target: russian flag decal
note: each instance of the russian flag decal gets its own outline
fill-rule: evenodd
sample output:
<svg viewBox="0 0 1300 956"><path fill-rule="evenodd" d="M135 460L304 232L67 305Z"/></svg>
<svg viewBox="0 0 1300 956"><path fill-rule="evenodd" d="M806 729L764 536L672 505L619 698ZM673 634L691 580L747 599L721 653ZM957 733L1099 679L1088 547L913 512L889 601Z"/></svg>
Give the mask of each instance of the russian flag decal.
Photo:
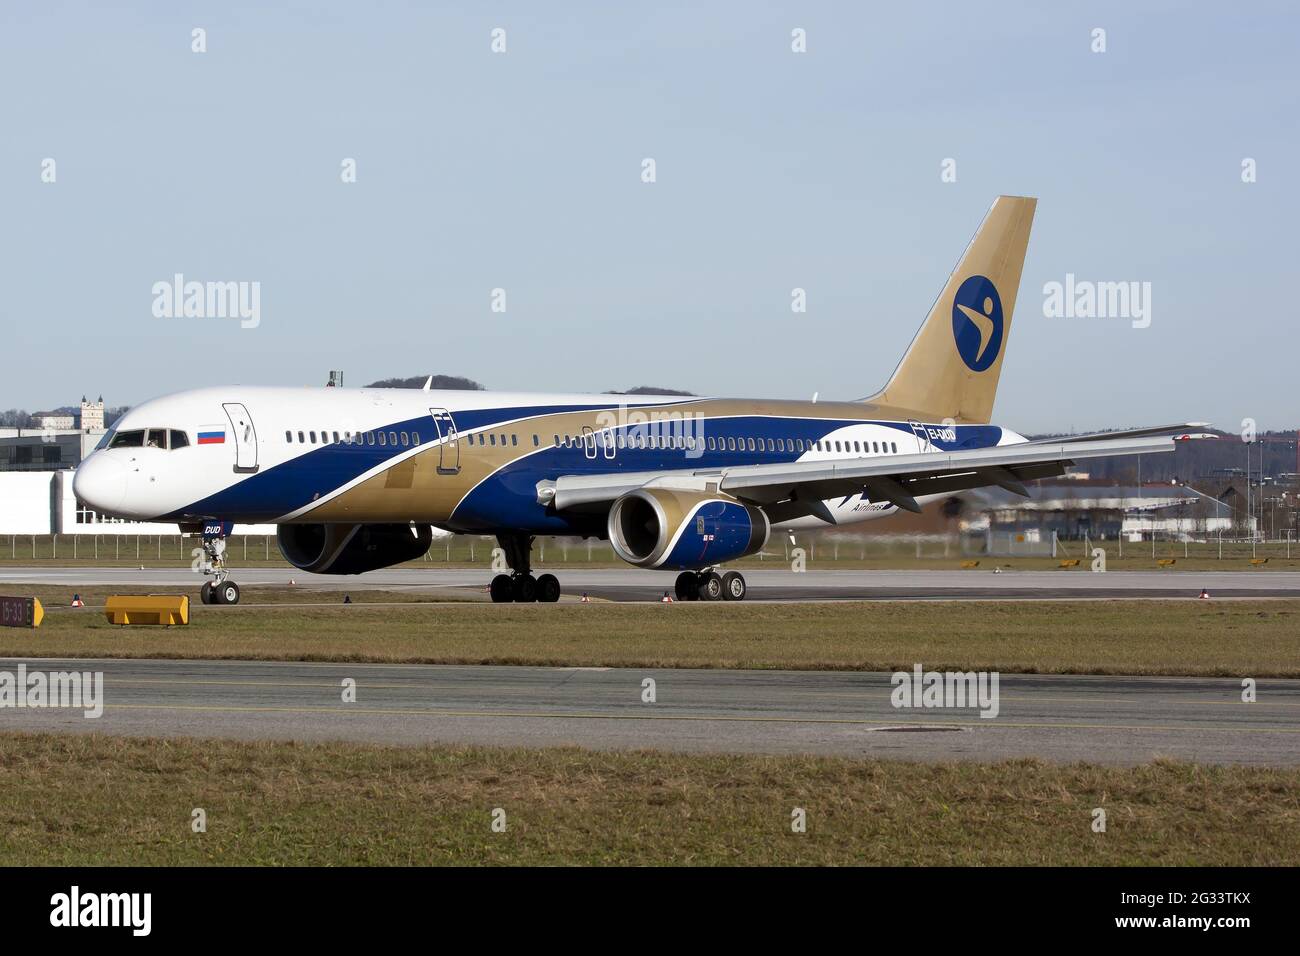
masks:
<svg viewBox="0 0 1300 956"><path fill-rule="evenodd" d="M221 444L225 442L225 427L209 427L198 430L197 439L199 445L210 444Z"/></svg>

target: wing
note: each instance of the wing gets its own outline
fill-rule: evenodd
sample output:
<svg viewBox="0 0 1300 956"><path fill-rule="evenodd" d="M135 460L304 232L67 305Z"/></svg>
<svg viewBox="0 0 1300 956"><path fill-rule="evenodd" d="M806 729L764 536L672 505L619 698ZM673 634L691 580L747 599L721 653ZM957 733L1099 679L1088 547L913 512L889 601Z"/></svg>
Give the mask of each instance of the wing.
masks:
<svg viewBox="0 0 1300 956"><path fill-rule="evenodd" d="M1029 443L1032 444L1051 444L1065 441L1080 442L1127 438L1144 437L1158 435L1169 435L1176 440L1210 438L1218 438L1216 434L1197 431L1210 427L1209 423L1195 422L1191 423L1179 423L1135 429L1101 432L1078 435L1063 436Z"/></svg>
<svg viewBox="0 0 1300 956"><path fill-rule="evenodd" d="M1027 442L981 449L832 460L735 466L718 469L689 469L618 474L565 476L538 484L538 502L553 504L557 510L600 510L622 495L643 486L726 493L763 508L773 524L812 514L831 521L825 500L861 493L873 501L887 501L907 511L920 512L919 497L993 485L1027 496L1023 481L1060 475L1079 459L1174 452L1178 441L1200 436L1143 435L1135 437L1086 436L1080 439Z"/></svg>

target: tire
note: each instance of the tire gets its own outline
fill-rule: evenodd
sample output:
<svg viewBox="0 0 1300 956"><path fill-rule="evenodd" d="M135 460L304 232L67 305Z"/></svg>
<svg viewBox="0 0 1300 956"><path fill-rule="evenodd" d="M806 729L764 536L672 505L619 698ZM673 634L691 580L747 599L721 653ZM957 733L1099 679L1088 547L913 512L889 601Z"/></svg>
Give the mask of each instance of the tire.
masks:
<svg viewBox="0 0 1300 956"><path fill-rule="evenodd" d="M206 582L201 586L200 599L202 604L207 605L214 603L213 590L211 582Z"/></svg>
<svg viewBox="0 0 1300 956"><path fill-rule="evenodd" d="M512 590L513 600L517 603L534 603L537 599L538 588L536 579L530 575L520 575L513 578L512 583Z"/></svg>
<svg viewBox="0 0 1300 956"><path fill-rule="evenodd" d="M505 574L499 574L493 578L490 587L491 600L495 603L508 603L514 600L513 589L513 582L510 576Z"/></svg>
<svg viewBox="0 0 1300 956"><path fill-rule="evenodd" d="M715 572L708 572L699 576L699 582L697 594L699 600L710 601L722 600L724 591L722 577Z"/></svg>
<svg viewBox="0 0 1300 956"><path fill-rule="evenodd" d="M742 575L737 572L731 571L722 576L723 599L730 601L739 601L745 598L747 591L746 583Z"/></svg>
<svg viewBox="0 0 1300 956"><path fill-rule="evenodd" d="M543 574L537 580L537 601L543 603L554 603L558 601L561 593L561 587L557 578L551 574Z"/></svg>
<svg viewBox="0 0 1300 956"><path fill-rule="evenodd" d="M227 605L238 605L240 598L240 590L237 584L232 581L227 581L213 589L213 594L216 599L216 603Z"/></svg>
<svg viewBox="0 0 1300 956"><path fill-rule="evenodd" d="M685 571L678 575L675 584L675 596L678 601L690 601L697 600L699 596L699 577L695 572Z"/></svg>

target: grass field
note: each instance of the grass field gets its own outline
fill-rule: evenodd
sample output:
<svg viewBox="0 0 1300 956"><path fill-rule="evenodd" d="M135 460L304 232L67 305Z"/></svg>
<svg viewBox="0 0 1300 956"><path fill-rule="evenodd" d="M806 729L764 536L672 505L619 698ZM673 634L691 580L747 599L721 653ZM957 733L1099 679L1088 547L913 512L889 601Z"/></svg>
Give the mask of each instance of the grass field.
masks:
<svg viewBox="0 0 1300 956"><path fill-rule="evenodd" d="M34 592L51 607L40 630L0 629L0 656L81 656L615 666L894 670L922 662L932 668L1016 672L1281 677L1300 677L1300 601L857 602L781 604L624 604L496 605L481 603L421 603L427 596L409 592L356 591L353 605L342 605L340 593L248 588L239 607L206 607L192 601L188 628L113 627L94 608L68 609L69 589L41 588ZM103 603L104 591L83 590L87 604Z"/></svg>
<svg viewBox="0 0 1300 956"><path fill-rule="evenodd" d="M135 865L240 864L317 865L557 864L998 865L1295 865L1300 862L1300 771L1158 763L1137 767L1053 766L1029 761L935 765L804 757L708 756L545 750L414 748L2 734L0 738L0 865ZM791 832L794 808L806 810L806 833ZM1106 832L1092 832L1094 807L1106 810ZM206 833L192 832L193 809L206 811ZM505 832L492 831L492 813L505 812Z"/></svg>

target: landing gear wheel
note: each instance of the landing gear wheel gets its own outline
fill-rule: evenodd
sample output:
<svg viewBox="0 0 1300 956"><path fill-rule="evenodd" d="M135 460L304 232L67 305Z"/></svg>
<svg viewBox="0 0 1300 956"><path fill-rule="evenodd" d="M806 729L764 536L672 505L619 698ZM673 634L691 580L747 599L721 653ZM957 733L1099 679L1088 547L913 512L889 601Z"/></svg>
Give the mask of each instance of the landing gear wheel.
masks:
<svg viewBox="0 0 1300 956"><path fill-rule="evenodd" d="M747 591L746 582L740 573L732 571L722 575L723 599L731 601L739 601L745 598Z"/></svg>
<svg viewBox="0 0 1300 956"><path fill-rule="evenodd" d="M536 601L538 588L536 579L529 574L514 576L512 583L513 600L517 603L531 603Z"/></svg>
<svg viewBox="0 0 1300 956"><path fill-rule="evenodd" d="M499 574L493 578L490 587L491 600L495 603L507 603L513 601L513 580L509 575Z"/></svg>
<svg viewBox="0 0 1300 956"><path fill-rule="evenodd" d="M675 584L675 596L678 601L691 601L699 599L699 592L700 580L698 575L691 571L685 571L678 575Z"/></svg>
<svg viewBox="0 0 1300 956"><path fill-rule="evenodd" d="M707 572L700 575L697 593L699 600L714 601L723 599L724 588L722 577L715 572Z"/></svg>
<svg viewBox="0 0 1300 956"><path fill-rule="evenodd" d="M240 595L240 590L237 584L232 581L226 581L213 588L212 595L214 599L213 603L227 605L235 605L239 603Z"/></svg>
<svg viewBox="0 0 1300 956"><path fill-rule="evenodd" d="M540 576L537 580L537 601L544 603L556 603L561 595L561 587L557 578L553 575L548 573Z"/></svg>
<svg viewBox="0 0 1300 956"><path fill-rule="evenodd" d="M201 588L200 595L201 603L207 605L214 604L213 587L211 582L205 582Z"/></svg>

